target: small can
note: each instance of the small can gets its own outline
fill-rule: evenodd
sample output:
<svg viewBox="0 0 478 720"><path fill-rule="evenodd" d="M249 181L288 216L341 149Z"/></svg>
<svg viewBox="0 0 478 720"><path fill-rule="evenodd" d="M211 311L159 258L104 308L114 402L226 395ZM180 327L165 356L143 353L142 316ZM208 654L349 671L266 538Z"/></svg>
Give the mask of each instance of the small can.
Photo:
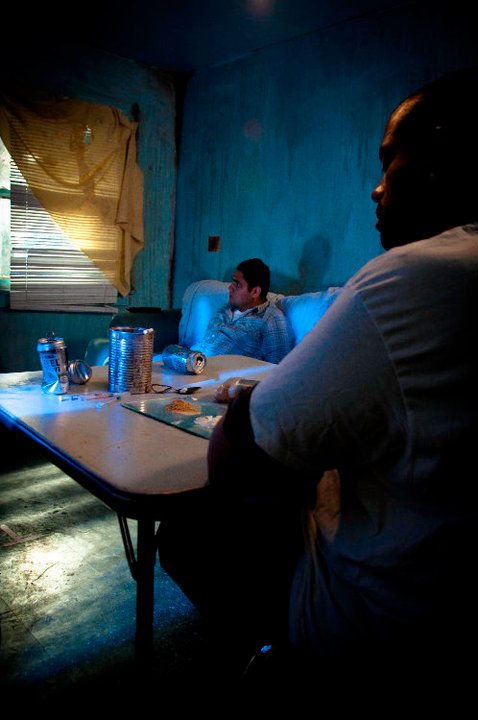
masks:
<svg viewBox="0 0 478 720"><path fill-rule="evenodd" d="M180 373L199 374L203 372L206 366L206 358L201 352L195 351L183 346L173 344L166 347L162 352L162 359L165 366Z"/></svg>
<svg viewBox="0 0 478 720"><path fill-rule="evenodd" d="M54 333L50 332L47 336L39 339L37 343L37 348L43 372L43 376L41 388L44 393L48 393L60 395L66 393L69 388L67 349L63 338L55 337Z"/></svg>
<svg viewBox="0 0 478 720"><path fill-rule="evenodd" d="M92 369L90 365L83 360L79 359L75 360L68 361L67 369L69 382L80 385L86 384L90 379L92 375Z"/></svg>

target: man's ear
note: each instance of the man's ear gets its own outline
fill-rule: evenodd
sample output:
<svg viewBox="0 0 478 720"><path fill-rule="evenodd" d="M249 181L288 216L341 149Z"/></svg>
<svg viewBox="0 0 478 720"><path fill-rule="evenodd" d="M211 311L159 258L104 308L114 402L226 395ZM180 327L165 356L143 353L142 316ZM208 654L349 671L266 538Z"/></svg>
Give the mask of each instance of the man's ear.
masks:
<svg viewBox="0 0 478 720"><path fill-rule="evenodd" d="M252 287L250 291L253 297L256 299L261 297L261 294L262 290L260 286L254 286L256 287Z"/></svg>

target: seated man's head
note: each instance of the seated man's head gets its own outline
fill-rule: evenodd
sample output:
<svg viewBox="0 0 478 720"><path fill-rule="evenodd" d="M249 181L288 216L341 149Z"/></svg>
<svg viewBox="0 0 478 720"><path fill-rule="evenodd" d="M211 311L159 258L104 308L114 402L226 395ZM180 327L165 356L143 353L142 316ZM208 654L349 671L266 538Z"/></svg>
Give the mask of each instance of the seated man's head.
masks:
<svg viewBox="0 0 478 720"><path fill-rule="evenodd" d="M230 305L242 311L252 308L266 301L270 286L270 271L268 266L263 263L259 258L253 258L240 262L232 276L232 281L229 286L229 301Z"/></svg>
<svg viewBox="0 0 478 720"><path fill-rule="evenodd" d="M478 221L478 194L476 190L476 168L478 161L478 133L476 127L476 93L478 86L478 67L449 74L430 83L411 95L396 108L389 118L380 150L383 169L383 178L371 195L377 205L377 228L381 235L382 246L386 249L431 237L455 226Z"/></svg>

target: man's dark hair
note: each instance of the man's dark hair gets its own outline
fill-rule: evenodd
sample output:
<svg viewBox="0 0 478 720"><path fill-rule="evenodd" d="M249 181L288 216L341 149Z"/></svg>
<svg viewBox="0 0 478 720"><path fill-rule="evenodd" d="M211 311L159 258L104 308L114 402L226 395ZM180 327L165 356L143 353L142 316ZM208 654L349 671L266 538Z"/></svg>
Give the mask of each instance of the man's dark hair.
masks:
<svg viewBox="0 0 478 720"><path fill-rule="evenodd" d="M261 289L261 293L260 297L265 301L270 288L270 269L260 258L253 258L242 261L237 267L237 270L241 272L248 285L249 289L259 286Z"/></svg>
<svg viewBox="0 0 478 720"><path fill-rule="evenodd" d="M441 216L442 229L474 222L478 212L478 196L476 190L476 169L478 162L477 99L478 79L478 67L471 67L449 73L425 85L409 97L410 109L397 126L396 137L402 149L409 152L417 166L421 163L423 169L428 172L433 180L434 201ZM444 216L447 222L443 225Z"/></svg>
<svg viewBox="0 0 478 720"><path fill-rule="evenodd" d="M397 135L402 143L418 149L424 154L446 153L460 163L473 166L473 177L476 171L477 144L476 115L478 104L476 98L478 86L478 67L469 67L451 72L428 83L410 95L408 100L419 100L400 124Z"/></svg>

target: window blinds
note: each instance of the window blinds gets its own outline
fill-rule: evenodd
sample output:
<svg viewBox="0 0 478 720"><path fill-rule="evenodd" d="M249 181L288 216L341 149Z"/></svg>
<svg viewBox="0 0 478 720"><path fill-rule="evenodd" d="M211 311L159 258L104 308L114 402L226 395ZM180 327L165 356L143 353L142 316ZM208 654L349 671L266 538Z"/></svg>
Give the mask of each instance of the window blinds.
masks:
<svg viewBox="0 0 478 720"><path fill-rule="evenodd" d="M69 240L37 200L11 158L11 224L10 305L12 309L25 310L83 312L112 312L117 299L117 290L91 260Z"/></svg>

